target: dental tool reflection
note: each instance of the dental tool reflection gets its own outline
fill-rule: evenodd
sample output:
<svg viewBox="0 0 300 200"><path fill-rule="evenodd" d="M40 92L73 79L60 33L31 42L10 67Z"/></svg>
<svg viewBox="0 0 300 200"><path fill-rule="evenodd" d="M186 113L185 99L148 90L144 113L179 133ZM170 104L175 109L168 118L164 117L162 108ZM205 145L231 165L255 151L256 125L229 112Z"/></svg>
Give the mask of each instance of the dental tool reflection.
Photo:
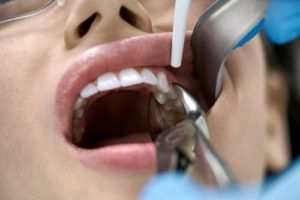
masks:
<svg viewBox="0 0 300 200"><path fill-rule="evenodd" d="M176 0L175 9L174 19L173 28L172 48L171 59L171 66L175 68L179 68L181 66L182 60L183 49L184 47L185 33L187 21L189 10L190 4L190 0Z"/></svg>

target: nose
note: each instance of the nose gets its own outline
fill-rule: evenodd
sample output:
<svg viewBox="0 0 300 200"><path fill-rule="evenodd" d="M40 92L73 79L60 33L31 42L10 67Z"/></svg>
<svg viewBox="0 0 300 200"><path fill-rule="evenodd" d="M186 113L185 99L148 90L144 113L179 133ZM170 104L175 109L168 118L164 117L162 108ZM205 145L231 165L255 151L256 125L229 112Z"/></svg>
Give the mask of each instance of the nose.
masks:
<svg viewBox="0 0 300 200"><path fill-rule="evenodd" d="M89 46L105 43L130 37L144 34L152 32L152 26L150 18L142 5L136 0L81 0L77 1L72 1L73 5L65 26L64 36L66 47L70 49L75 47L83 43Z"/></svg>

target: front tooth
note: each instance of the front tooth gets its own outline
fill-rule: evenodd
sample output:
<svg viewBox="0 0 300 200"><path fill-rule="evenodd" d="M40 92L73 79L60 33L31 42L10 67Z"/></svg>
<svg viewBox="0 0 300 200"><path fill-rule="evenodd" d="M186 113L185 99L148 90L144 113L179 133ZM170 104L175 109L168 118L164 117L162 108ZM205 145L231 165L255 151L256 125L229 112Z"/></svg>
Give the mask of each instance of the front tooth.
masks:
<svg viewBox="0 0 300 200"><path fill-rule="evenodd" d="M159 92L155 93L155 98L158 103L163 104L166 102L166 98L165 94L161 93L162 92Z"/></svg>
<svg viewBox="0 0 300 200"><path fill-rule="evenodd" d="M141 71L142 79L143 77L143 82L146 83L153 85L157 85L157 79L153 73L148 69L144 69Z"/></svg>
<svg viewBox="0 0 300 200"><path fill-rule="evenodd" d="M125 87L142 83L142 78L140 74L134 69L130 68L131 69L125 69L121 71L120 71L119 75L121 86Z"/></svg>
<svg viewBox="0 0 300 200"><path fill-rule="evenodd" d="M87 98L97 93L98 91L96 85L92 83L89 83L91 84L86 85L82 90L80 94L82 98Z"/></svg>
<svg viewBox="0 0 300 200"><path fill-rule="evenodd" d="M157 77L158 79L158 90L159 88L162 92L166 93L169 92L169 86L168 81L165 74L162 72L160 72Z"/></svg>
<svg viewBox="0 0 300 200"><path fill-rule="evenodd" d="M117 74L111 73L106 73L98 77L97 82L97 87L99 91L104 91L113 89L118 88L120 87L120 83L116 75Z"/></svg>

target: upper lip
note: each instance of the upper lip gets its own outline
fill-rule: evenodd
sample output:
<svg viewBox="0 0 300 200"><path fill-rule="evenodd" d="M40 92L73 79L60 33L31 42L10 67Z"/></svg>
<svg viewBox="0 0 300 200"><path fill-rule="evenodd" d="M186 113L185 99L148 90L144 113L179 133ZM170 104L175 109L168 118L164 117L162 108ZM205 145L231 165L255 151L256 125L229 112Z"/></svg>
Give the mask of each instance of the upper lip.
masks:
<svg viewBox="0 0 300 200"><path fill-rule="evenodd" d="M71 123L73 111L73 106L81 90L84 86L92 81L96 80L98 76L106 72L112 72L131 67L135 68L140 67L160 67L169 66L171 54L172 33L165 33L163 34L156 34L134 37L127 39L106 44L100 45L91 49L84 53L69 67L60 80L57 90L56 97L56 107L59 120L59 126L60 132L64 134L67 138L71 138ZM192 52L190 44L191 34L186 34L185 46L183 56L183 65L192 65Z"/></svg>

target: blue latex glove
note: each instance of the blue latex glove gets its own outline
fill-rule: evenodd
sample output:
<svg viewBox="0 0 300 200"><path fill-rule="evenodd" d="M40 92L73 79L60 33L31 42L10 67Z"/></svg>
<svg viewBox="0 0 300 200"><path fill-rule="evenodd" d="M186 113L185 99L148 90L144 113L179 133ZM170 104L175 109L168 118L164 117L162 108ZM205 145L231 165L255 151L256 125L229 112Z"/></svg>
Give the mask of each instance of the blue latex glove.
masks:
<svg viewBox="0 0 300 200"><path fill-rule="evenodd" d="M204 189L190 178L179 173L171 173L159 175L149 182L144 189L140 197L140 200L164 200L168 199L173 200L240 200L300 200L300 159L297 159L292 166L278 177L274 178L266 183L262 190L259 190L258 187L251 186L240 188L231 188L222 190L212 189Z"/></svg>
<svg viewBox="0 0 300 200"><path fill-rule="evenodd" d="M267 10L266 13L265 19L259 24L244 38L240 42L235 48L242 46L254 37L258 33L260 32L263 27L265 27L266 32L270 39L275 43L280 44L284 44L289 42L295 39L300 36L300 0L273 0Z"/></svg>
<svg viewBox="0 0 300 200"><path fill-rule="evenodd" d="M268 35L272 41L279 44L283 44L291 41L295 39L300 36L300 0L273 0L270 5L266 13L265 22L265 28Z"/></svg>

